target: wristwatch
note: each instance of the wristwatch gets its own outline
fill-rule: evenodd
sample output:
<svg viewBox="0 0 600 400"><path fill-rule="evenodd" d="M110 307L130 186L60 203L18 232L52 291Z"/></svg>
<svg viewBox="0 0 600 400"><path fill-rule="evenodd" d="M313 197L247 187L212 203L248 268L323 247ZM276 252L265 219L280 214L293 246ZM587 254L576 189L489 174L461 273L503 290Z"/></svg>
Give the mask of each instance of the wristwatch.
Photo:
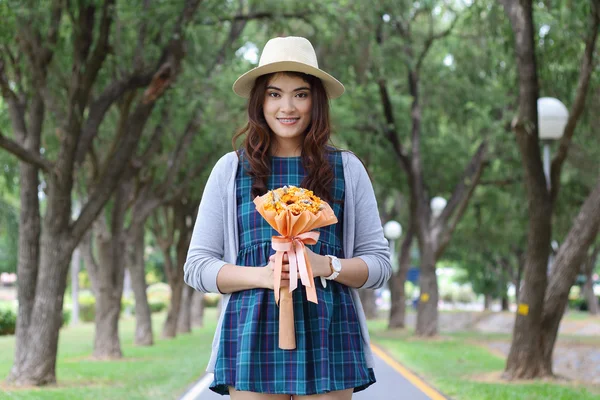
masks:
<svg viewBox="0 0 600 400"><path fill-rule="evenodd" d="M339 273L341 272L342 266L341 262L340 261L337 257L330 255L326 255L329 259L329 265L332 272L332 274L326 277L321 277L321 282L324 289L327 285L326 280L333 280L338 277Z"/></svg>

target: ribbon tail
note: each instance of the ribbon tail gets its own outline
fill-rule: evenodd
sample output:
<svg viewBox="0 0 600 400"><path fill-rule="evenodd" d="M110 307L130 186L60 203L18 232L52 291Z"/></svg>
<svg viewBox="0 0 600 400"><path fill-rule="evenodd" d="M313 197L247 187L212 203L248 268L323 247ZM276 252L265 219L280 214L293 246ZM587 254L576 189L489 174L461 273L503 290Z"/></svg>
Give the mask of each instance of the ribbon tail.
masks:
<svg viewBox="0 0 600 400"><path fill-rule="evenodd" d="M306 292L308 301L318 304L318 301L315 286L316 285L312 284L306 287ZM307 255L306 250L307 249L303 248L306 264L306 271L308 275L308 278L310 283L314 283L314 282L314 278L311 265Z"/></svg>
<svg viewBox="0 0 600 400"><path fill-rule="evenodd" d="M301 280L304 286L311 287L313 283L309 280L309 276L307 270L308 260L307 255L303 241L297 241L293 244L298 258L298 268Z"/></svg>
<svg viewBox="0 0 600 400"><path fill-rule="evenodd" d="M284 253L283 251L277 251L275 255L274 279L274 287L275 301L278 306L279 304L279 300L281 284L282 266L283 257Z"/></svg>
<svg viewBox="0 0 600 400"><path fill-rule="evenodd" d="M288 256L289 264L289 292L291 292L297 288L298 284L298 259L295 251L292 245L290 251L287 252Z"/></svg>

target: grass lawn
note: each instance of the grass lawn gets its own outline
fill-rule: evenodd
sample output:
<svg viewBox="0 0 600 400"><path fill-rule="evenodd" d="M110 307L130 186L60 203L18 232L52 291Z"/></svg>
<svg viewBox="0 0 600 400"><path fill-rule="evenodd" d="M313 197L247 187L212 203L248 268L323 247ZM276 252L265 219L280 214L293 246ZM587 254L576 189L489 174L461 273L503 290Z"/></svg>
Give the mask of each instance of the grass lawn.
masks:
<svg viewBox="0 0 600 400"><path fill-rule="evenodd" d="M205 328L195 328L191 335L182 335L172 340L164 340L159 338L166 313L153 315L153 328L155 335L155 345L150 347L135 347L133 343L135 322L134 318L123 318L120 323L120 336L124 359L117 361L96 361L91 359L93 345L94 325L89 323L63 329L60 336L57 369L58 385L51 387L24 389L7 388L4 381L12 365L15 343L14 336L0 336L0 398L5 399L132 399L178 399L187 388L203 374L209 358L212 339L216 324L215 309L209 309L205 319Z"/></svg>
<svg viewBox="0 0 600 400"><path fill-rule="evenodd" d="M383 348L393 357L426 380L445 395L455 400L496 400L500 399L521 400L596 400L600 399L600 388L587 387L543 381L508 383L501 381L499 377L505 366L505 360L473 342L488 339L490 337L474 333L444 334L439 338L426 340L416 339L409 330L386 331L387 322L383 320L369 322L372 340ZM497 339L505 335L494 335L491 339Z"/></svg>

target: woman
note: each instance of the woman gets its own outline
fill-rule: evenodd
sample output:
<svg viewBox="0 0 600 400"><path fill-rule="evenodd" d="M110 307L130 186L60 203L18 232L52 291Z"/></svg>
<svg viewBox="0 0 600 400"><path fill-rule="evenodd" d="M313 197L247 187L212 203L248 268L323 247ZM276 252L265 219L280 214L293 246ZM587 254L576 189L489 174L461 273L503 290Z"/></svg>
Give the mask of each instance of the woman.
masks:
<svg viewBox="0 0 600 400"><path fill-rule="evenodd" d="M366 321L356 288L380 288L389 279L391 272L388 245L383 235L373 189L364 166L352 153L339 151L330 146L329 99L339 97L344 91L343 85L318 67L314 49L307 39L297 37L273 38L265 45L258 67L241 76L233 86L234 92L248 99L248 125L233 138L246 136L240 150L226 155L218 161L209 178L204 192L184 269L186 283L199 291L223 293L223 308L213 342L213 350L207 371L216 374L210 389L236 400L350 399L354 391L362 390L375 382ZM307 249L315 280L318 304L307 302L304 286L300 285L293 293L297 349L293 350L278 349L278 311L273 292L274 264L271 237L277 234L257 212L252 201L257 196L284 185L294 185L312 190L331 205L338 219L338 224L318 229L320 236L317 244ZM289 284L289 264L285 258L282 285Z"/></svg>

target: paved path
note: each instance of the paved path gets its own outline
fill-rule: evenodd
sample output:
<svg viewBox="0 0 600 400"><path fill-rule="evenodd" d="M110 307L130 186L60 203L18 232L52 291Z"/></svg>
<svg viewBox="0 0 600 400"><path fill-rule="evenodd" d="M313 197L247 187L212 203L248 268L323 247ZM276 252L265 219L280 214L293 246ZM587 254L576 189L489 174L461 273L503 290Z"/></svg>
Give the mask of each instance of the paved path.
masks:
<svg viewBox="0 0 600 400"><path fill-rule="evenodd" d="M375 370L377 382L365 390L357 393L353 395L353 400L377 400L381 399L392 400L443 400L447 399L430 387L418 377L399 364L377 347L373 347L375 359ZM190 391L188 391L180 400L219 400L228 399L228 396L221 396L211 391L208 387L212 381L212 374L204 376Z"/></svg>

